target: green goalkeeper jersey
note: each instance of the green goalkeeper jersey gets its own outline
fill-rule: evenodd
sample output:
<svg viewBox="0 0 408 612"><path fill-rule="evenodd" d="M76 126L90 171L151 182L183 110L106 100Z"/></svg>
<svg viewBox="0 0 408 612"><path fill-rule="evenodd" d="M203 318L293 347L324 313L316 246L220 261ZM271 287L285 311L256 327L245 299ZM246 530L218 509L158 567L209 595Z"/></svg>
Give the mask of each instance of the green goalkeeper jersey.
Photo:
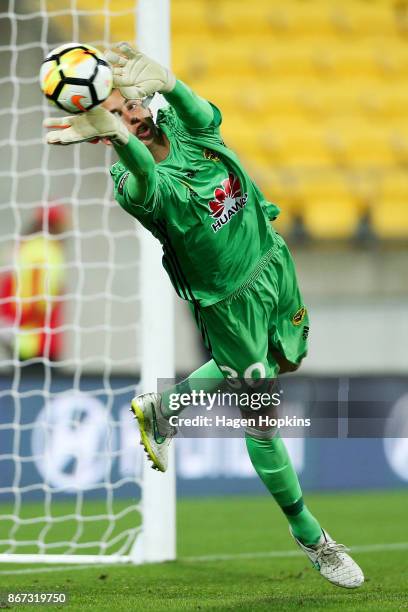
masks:
<svg viewBox="0 0 408 612"><path fill-rule="evenodd" d="M279 214L279 209L267 201L242 167L237 156L225 146L220 135L221 113L213 106L213 120L207 128L189 128L181 121L173 107L159 110L157 122L169 140L170 150L168 157L154 166L155 190L145 201L134 201L127 187L129 171L122 162L117 162L111 169L115 187L115 198L124 209L136 218L159 239L163 247L163 264L177 293L184 299L206 306L216 303L232 293L244 283L276 244L277 237L269 222Z"/></svg>

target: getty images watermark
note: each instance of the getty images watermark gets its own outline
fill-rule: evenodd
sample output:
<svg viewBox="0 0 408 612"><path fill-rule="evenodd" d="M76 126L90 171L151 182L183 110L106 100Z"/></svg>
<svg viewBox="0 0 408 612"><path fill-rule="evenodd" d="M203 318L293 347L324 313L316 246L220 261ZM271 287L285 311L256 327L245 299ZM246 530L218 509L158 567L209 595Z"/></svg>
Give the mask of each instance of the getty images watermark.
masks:
<svg viewBox="0 0 408 612"><path fill-rule="evenodd" d="M288 380L284 377L276 381L268 380L251 381L233 378L223 382L207 379L195 380L196 391L191 390L188 382L175 383L174 379L158 379L158 391L165 394L172 424L177 429L180 437L197 438L214 437L218 438L243 437L246 429L254 427L275 428L285 437L301 438L408 438L408 389L406 380L376 381L360 378L321 378L293 377Z"/></svg>
<svg viewBox="0 0 408 612"><path fill-rule="evenodd" d="M282 414L282 395L282 391L273 390L273 386L264 384L263 388L271 387L272 391L259 391L246 385L242 385L243 389L235 391L220 389L214 391L196 390L180 391L176 390L168 393L167 402L169 409L175 413L168 418L171 426L177 428L183 436L190 437L229 436L233 430L243 433L248 428L293 428L297 430L311 427L311 419L295 414Z"/></svg>

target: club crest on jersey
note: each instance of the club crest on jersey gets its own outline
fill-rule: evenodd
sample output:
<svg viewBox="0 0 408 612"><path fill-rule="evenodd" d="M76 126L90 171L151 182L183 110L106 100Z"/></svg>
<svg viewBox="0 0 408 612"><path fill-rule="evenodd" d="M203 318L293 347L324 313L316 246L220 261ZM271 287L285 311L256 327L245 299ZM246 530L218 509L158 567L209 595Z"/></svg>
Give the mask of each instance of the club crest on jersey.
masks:
<svg viewBox="0 0 408 612"><path fill-rule="evenodd" d="M221 187L217 187L214 191L214 199L209 202L210 214L215 221L211 226L213 231L216 232L229 222L232 217L237 213L246 205L248 197L247 193L242 195L241 188L238 178L230 172L228 178L221 182Z"/></svg>
<svg viewBox="0 0 408 612"><path fill-rule="evenodd" d="M293 325L298 326L301 324L304 319L306 315L307 311L305 307L302 307L293 315L292 320Z"/></svg>
<svg viewBox="0 0 408 612"><path fill-rule="evenodd" d="M209 149L205 148L203 151L204 158L211 160L215 162L221 161L217 153Z"/></svg>

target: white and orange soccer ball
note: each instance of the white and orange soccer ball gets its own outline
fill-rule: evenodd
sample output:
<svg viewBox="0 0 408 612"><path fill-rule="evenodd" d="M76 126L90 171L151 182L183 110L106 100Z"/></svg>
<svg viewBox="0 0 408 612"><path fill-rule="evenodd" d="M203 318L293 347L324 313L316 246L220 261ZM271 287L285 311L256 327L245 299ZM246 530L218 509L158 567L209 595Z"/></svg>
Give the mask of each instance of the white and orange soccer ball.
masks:
<svg viewBox="0 0 408 612"><path fill-rule="evenodd" d="M87 44L70 43L58 47L49 53L43 62L40 73L40 86L45 96L61 109L70 113L78 113L87 111L102 103L110 95L112 88L112 72L110 66L98 50Z"/></svg>

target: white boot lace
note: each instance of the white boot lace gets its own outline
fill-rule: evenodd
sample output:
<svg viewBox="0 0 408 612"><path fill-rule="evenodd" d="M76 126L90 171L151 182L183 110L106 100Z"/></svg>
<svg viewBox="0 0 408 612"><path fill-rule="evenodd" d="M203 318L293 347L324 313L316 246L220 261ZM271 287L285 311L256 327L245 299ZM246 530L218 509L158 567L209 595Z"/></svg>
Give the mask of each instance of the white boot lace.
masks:
<svg viewBox="0 0 408 612"><path fill-rule="evenodd" d="M345 546L334 541L322 543L320 548L316 552L316 559L319 564L327 563L331 565L335 569L341 565L342 565L342 561L340 558L338 553L345 552L348 550Z"/></svg>

